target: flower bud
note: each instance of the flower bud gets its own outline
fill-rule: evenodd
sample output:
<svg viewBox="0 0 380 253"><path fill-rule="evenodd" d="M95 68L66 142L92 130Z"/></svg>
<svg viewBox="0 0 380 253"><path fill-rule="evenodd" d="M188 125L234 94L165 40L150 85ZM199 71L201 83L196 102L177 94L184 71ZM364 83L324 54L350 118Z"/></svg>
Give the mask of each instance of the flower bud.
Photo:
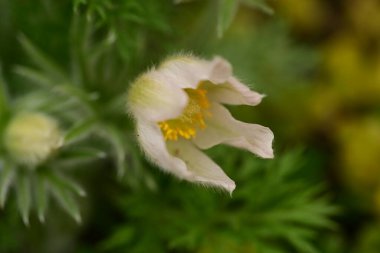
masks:
<svg viewBox="0 0 380 253"><path fill-rule="evenodd" d="M27 113L21 113L12 118L5 130L4 139L5 148L12 158L17 162L28 166L33 167L45 160L58 148L63 144L63 137L56 121L47 115L40 113L29 112Z"/></svg>

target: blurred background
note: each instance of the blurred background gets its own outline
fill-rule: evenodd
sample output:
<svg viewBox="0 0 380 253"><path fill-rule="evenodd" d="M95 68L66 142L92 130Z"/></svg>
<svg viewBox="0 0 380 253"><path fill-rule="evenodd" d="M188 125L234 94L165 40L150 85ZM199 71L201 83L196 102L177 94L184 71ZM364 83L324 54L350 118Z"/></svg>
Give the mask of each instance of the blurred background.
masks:
<svg viewBox="0 0 380 253"><path fill-rule="evenodd" d="M1 64L0 97L0 190L0 252L9 253L80 252L165 252L344 253L380 253L380 2L376 0L198 0L190 1L152 0L59 0L0 0L0 60ZM135 141L132 122L125 113L125 91L136 76L175 52L191 52L205 58L221 55L231 62L236 76L256 90L267 95L263 102L256 107L239 106L230 108L236 118L270 127L275 133L275 160L262 160L248 153L221 146L207 152L238 184L233 196L178 180L161 172L145 160ZM6 149L7 127L18 114L26 112L37 112L56 121L65 140L64 145L45 161L29 168L23 164L14 163Z"/></svg>

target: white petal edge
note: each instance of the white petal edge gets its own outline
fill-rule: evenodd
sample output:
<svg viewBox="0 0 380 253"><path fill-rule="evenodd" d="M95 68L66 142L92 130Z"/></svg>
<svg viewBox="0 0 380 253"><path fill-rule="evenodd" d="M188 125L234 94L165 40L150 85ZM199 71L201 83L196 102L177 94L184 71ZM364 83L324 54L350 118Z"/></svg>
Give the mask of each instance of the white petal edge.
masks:
<svg viewBox="0 0 380 253"><path fill-rule="evenodd" d="M184 90L170 83L160 82L154 78L157 74L155 70L152 70L137 78L131 86L128 93L127 100L127 109L132 116L136 119L149 120L147 121L157 122L178 117L182 113L188 102L188 97Z"/></svg>
<svg viewBox="0 0 380 253"><path fill-rule="evenodd" d="M191 174L191 176L185 179L189 181L201 184L207 186L211 186L221 188L227 190L231 194L236 186L234 181L230 179L220 167L212 160L192 143L186 140L180 140L168 142L168 147L171 153L185 162L188 170Z"/></svg>
<svg viewBox="0 0 380 253"><path fill-rule="evenodd" d="M205 86L208 92L208 96L210 100L224 104L235 105L249 105L254 106L260 103L265 95L263 95L251 90L248 86L242 83L234 77L230 76L225 83L218 84L206 82Z"/></svg>
<svg viewBox="0 0 380 253"><path fill-rule="evenodd" d="M165 81L170 82L174 85L180 85L181 88L191 88L195 89L202 81L208 88L210 100L225 104L236 105L249 105L253 106L259 104L265 95L253 91L247 86L234 77L231 64L223 58L219 56L214 57L212 61L208 61L189 56L179 56L163 63L159 70L160 73Z"/></svg>
<svg viewBox="0 0 380 253"><path fill-rule="evenodd" d="M205 129L198 131L196 137L192 140L200 149L207 149L222 143L247 150L263 158L273 158L274 156L272 147L272 143L274 138L273 132L268 128L260 125L247 123L235 120L228 110L220 104L212 103L210 108L211 116L207 120Z"/></svg>
<svg viewBox="0 0 380 253"><path fill-rule="evenodd" d="M170 58L161 64L155 73L154 77L157 82L164 83L168 83L172 85L175 85L183 89L188 88L195 89L203 81L209 81L213 83L225 83L232 75L232 69L229 63L220 57L214 57L214 59L210 61L199 59L193 56L180 56L182 55Z"/></svg>

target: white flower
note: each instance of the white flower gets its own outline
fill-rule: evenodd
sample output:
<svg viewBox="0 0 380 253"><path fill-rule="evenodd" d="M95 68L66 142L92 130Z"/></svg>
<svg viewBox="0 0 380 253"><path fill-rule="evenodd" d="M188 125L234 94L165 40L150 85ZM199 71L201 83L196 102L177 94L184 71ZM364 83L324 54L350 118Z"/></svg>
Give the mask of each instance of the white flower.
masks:
<svg viewBox="0 0 380 253"><path fill-rule="evenodd" d="M220 57L216 57L211 61L202 60L192 56L181 56L169 58L157 68L151 70L137 78L130 88L127 103L128 110L136 122L137 136L140 144L148 159L165 171L173 174L182 179L207 185L224 188L231 193L235 189L235 184L224 172L220 167L201 151L222 143L239 148L245 149L263 158L273 158L273 152L272 148L273 134L270 129L259 125L246 123L235 120L229 112L222 104L237 105L256 105L261 102L263 95L256 93L240 82L232 74L232 69L229 63Z"/></svg>
<svg viewBox="0 0 380 253"><path fill-rule="evenodd" d="M12 118L5 131L4 136L4 144L9 154L19 163L27 165L31 168L48 158L50 154L62 145L63 140L63 136L60 130L59 130L57 122L52 118L44 114L32 112L27 113L21 113Z"/></svg>

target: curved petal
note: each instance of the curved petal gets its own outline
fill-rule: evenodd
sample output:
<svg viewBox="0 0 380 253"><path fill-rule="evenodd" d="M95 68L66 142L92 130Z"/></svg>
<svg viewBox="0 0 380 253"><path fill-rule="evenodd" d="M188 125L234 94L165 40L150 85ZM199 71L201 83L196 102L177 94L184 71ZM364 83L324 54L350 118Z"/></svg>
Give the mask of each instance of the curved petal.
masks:
<svg viewBox="0 0 380 253"><path fill-rule="evenodd" d="M209 81L215 83L222 83L227 81L232 76L232 69L229 63L220 57L216 57L211 61L202 60L192 56L176 56L171 58L170 58L161 64L157 70L154 77L159 82L166 83L183 88L197 88L200 82L205 81Z"/></svg>
<svg viewBox="0 0 380 253"><path fill-rule="evenodd" d="M198 131L196 136L193 140L198 147L202 149L208 149L218 144L223 143L240 148L245 149L263 158L273 158L272 142L274 137L272 131L268 128L260 125L241 122L234 119L228 110L221 105L214 103L210 107L211 116L206 123L207 127L203 130Z"/></svg>
<svg viewBox="0 0 380 253"><path fill-rule="evenodd" d="M187 170L185 163L181 160L173 156L168 152L164 138L158 126L149 122L138 120L136 125L137 135L138 140L140 145L142 149L145 153L148 159L153 163L157 165L163 170L173 174L180 178L187 178L191 175Z"/></svg>
<svg viewBox="0 0 380 253"><path fill-rule="evenodd" d="M249 89L249 87L243 84L234 77L230 76L227 81L221 84L218 84L207 82L205 86L208 92L208 97L213 101L225 104L236 105L249 105L253 106L259 104L264 96L264 95L258 93Z"/></svg>
<svg viewBox="0 0 380 253"><path fill-rule="evenodd" d="M179 178L192 182L200 183L206 185L210 185L223 188L231 193L235 187L235 183L224 173L222 169L209 158L199 150L189 141L183 140L165 142L160 129L154 124L142 121L137 121L137 136L140 144L148 159L153 163L159 166L162 170L175 175Z"/></svg>
<svg viewBox="0 0 380 253"><path fill-rule="evenodd" d="M235 185L234 181L229 178L219 166L215 163L206 155L201 151L195 147L193 143L185 140L181 140L177 141L173 141L168 143L168 147L171 153L185 162L188 170L191 174L186 180L198 183L208 186L213 186L222 188L226 190L230 193L235 189Z"/></svg>
<svg viewBox="0 0 380 253"><path fill-rule="evenodd" d="M218 84L226 82L231 76L232 78L232 67L229 62L222 58L222 57L217 56L211 61L210 66L211 64L211 69L208 80L212 82L213 83Z"/></svg>
<svg viewBox="0 0 380 253"><path fill-rule="evenodd" d="M136 79L136 81L131 85L127 99L127 104L128 110L135 119L139 118L150 121L155 122L163 121L168 119L175 118L181 114L188 102L188 96L182 89L177 86L170 85L170 83L163 82L159 82L155 79L156 71L151 71Z"/></svg>

